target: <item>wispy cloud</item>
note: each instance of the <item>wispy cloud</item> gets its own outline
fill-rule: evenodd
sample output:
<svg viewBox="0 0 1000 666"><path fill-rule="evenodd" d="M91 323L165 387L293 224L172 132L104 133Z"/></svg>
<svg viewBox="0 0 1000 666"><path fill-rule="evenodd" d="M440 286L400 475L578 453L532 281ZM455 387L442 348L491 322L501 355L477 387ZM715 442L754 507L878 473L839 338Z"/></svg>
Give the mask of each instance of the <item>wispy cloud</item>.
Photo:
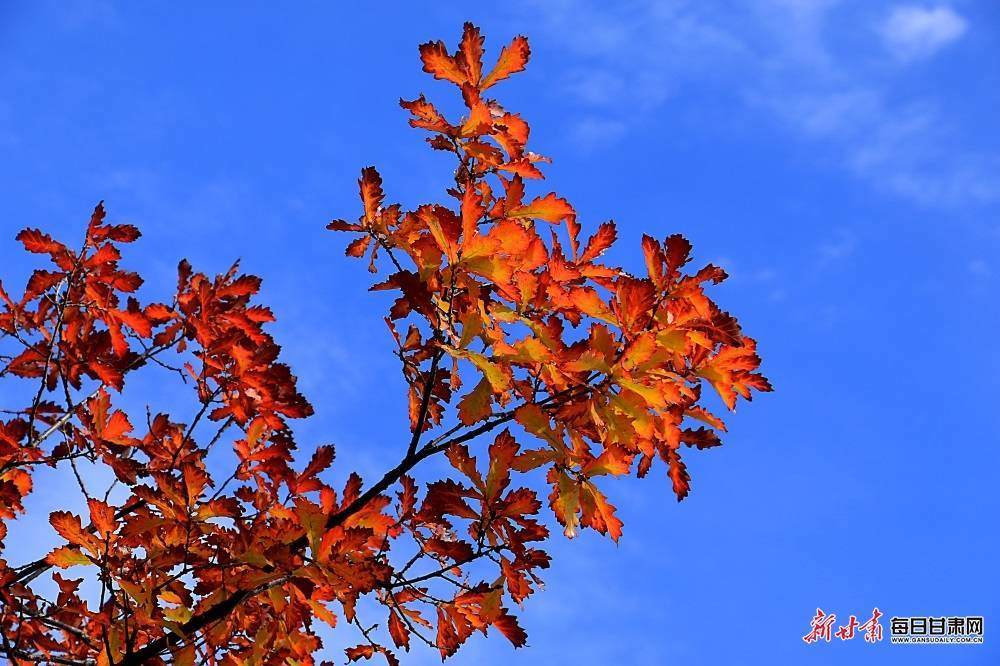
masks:
<svg viewBox="0 0 1000 666"><path fill-rule="evenodd" d="M969 272L975 277L981 279L987 279L993 276L993 271L991 265L986 261L982 259L975 259L970 262L968 266Z"/></svg>
<svg viewBox="0 0 1000 666"><path fill-rule="evenodd" d="M835 237L824 241L818 246L819 261L820 267L825 267L851 256L855 251L857 247L857 238L854 232L848 229L839 229Z"/></svg>
<svg viewBox="0 0 1000 666"><path fill-rule="evenodd" d="M897 6L891 11L882 29L882 33L887 48L900 60L909 61L929 57L945 46L957 40L966 32L967 22L949 6L942 6L931 8L915 6Z"/></svg>
<svg viewBox="0 0 1000 666"><path fill-rule="evenodd" d="M1000 200L1000 166L948 111L931 86L920 86L917 92L901 93L896 83L914 59L930 57L968 32L968 22L950 7L852 5L838 0L766 0L737 4L667 0L604 5L588 0L566 0L534 5L528 10L542 27L548 27L550 40L572 51L573 61L583 64L565 73L561 88L579 105L571 134L583 151L620 139L682 95L704 95L739 112L763 114L766 120L788 130L795 138L816 145L818 159L837 164L880 189L924 204L949 205Z"/></svg>
<svg viewBox="0 0 1000 666"><path fill-rule="evenodd" d="M615 141L626 133L628 129L627 123L620 120L593 116L588 116L578 120L573 126L572 132L577 144L589 149L596 148Z"/></svg>

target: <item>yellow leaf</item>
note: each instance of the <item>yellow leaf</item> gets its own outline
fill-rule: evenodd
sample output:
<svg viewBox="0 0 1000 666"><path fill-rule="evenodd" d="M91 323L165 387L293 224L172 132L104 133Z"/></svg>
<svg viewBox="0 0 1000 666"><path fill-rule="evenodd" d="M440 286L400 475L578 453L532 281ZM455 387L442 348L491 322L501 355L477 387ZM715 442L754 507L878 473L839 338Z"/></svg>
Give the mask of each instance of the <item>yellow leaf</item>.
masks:
<svg viewBox="0 0 1000 666"><path fill-rule="evenodd" d="M667 406L660 391L654 387L646 386L622 377L616 377L616 382L622 387L638 395L651 407L655 409L662 409Z"/></svg>
<svg viewBox="0 0 1000 666"><path fill-rule="evenodd" d="M483 332L483 322L479 312L473 310L462 320L462 333L459 345L460 349L465 349L474 338Z"/></svg>
<svg viewBox="0 0 1000 666"><path fill-rule="evenodd" d="M184 606L180 606L167 609L163 611L164 618L182 625L192 618L192 611Z"/></svg>
<svg viewBox="0 0 1000 666"><path fill-rule="evenodd" d="M577 528L579 524L577 513L580 505L579 484L568 476L565 472L558 470L557 475L557 493L554 508L557 517L564 526L564 535L569 538L574 538L577 534Z"/></svg>
<svg viewBox="0 0 1000 666"><path fill-rule="evenodd" d="M557 455L553 450L539 449L527 451L517 456L512 464L512 468L522 473L530 471L555 460Z"/></svg>
<svg viewBox="0 0 1000 666"><path fill-rule="evenodd" d="M557 222L565 218L575 217L575 211L566 199L559 198L554 193L550 193L544 197L537 198L528 204L508 211L507 216L511 218L537 218L552 222Z"/></svg>
<svg viewBox="0 0 1000 666"><path fill-rule="evenodd" d="M515 420L529 432L545 440L558 452L565 452L565 446L559 433L550 427L550 419L541 408L533 404L527 404L518 409L515 415Z"/></svg>
<svg viewBox="0 0 1000 666"><path fill-rule="evenodd" d="M183 605L183 601L179 595L171 591L168 590L160 592L158 596L163 602L176 605Z"/></svg>
<svg viewBox="0 0 1000 666"><path fill-rule="evenodd" d="M510 380L506 373L497 365L484 355L473 351L460 349L448 346L443 346L451 355L468 360L480 370L489 382L495 392L504 392L510 388Z"/></svg>
<svg viewBox="0 0 1000 666"><path fill-rule="evenodd" d="M657 341L660 345L669 349L672 351L683 354L686 350L688 338L683 331L675 330L667 330L657 333Z"/></svg>
<svg viewBox="0 0 1000 666"><path fill-rule="evenodd" d="M77 565L87 565L92 563L88 557L75 548L65 546L54 549L45 559L48 563L64 569Z"/></svg>

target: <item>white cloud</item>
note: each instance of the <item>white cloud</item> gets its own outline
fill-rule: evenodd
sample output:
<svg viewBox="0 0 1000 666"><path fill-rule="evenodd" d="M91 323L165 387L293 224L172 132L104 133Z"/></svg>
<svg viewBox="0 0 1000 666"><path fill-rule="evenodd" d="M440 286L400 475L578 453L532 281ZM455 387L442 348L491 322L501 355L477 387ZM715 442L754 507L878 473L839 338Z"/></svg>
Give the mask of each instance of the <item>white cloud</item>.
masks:
<svg viewBox="0 0 1000 666"><path fill-rule="evenodd" d="M855 234L848 229L839 229L836 238L823 241L818 247L818 251L820 258L820 265L825 266L846 258L850 256L855 252L857 245L857 238Z"/></svg>
<svg viewBox="0 0 1000 666"><path fill-rule="evenodd" d="M992 268L989 263L981 259L977 259L970 262L968 268L970 273L977 278L984 279L991 277L993 274Z"/></svg>
<svg viewBox="0 0 1000 666"><path fill-rule="evenodd" d="M910 61L929 57L945 46L959 39L967 31L967 22L949 6L942 6L931 8L912 6L897 6L891 12L882 28L882 34L887 48L900 60Z"/></svg>
<svg viewBox="0 0 1000 666"><path fill-rule="evenodd" d="M574 140L583 151L594 149L613 142L626 133L627 125L620 120L591 116L587 116L575 122L571 129Z"/></svg>
<svg viewBox="0 0 1000 666"><path fill-rule="evenodd" d="M863 29L885 11L870 3L846 3L841 0L759 0L737 3L679 0L655 0L604 5L593 0L556 0L532 4L533 22L549 30L549 39L569 50L574 69L565 73L560 90L577 103L570 120L578 150L593 150L620 139L670 105L697 95L711 100L706 110L729 109L723 116L757 113L809 145L818 162L837 165L879 189L923 204L952 205L1000 201L1000 163L970 135L931 85L911 89L895 85L901 70L872 59L891 39L898 57L914 58L931 54L966 31L966 21L947 6L927 9L911 5L897 5L879 32Z"/></svg>

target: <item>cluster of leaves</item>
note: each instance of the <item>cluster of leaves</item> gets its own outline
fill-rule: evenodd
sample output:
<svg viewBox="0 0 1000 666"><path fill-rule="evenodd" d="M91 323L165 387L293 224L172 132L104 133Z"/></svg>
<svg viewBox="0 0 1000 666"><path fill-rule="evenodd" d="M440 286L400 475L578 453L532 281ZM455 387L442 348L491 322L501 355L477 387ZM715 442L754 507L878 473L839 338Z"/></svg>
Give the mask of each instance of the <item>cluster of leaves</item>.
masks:
<svg viewBox="0 0 1000 666"><path fill-rule="evenodd" d="M98 205L78 253L34 229L17 236L28 251L48 256L57 270L36 270L17 302L1 288L0 334L15 346L0 370L7 381L35 382L24 407L8 409L0 420L0 520L18 519L38 466L107 465L115 476L122 502L91 491L78 475L85 511L56 511L48 520L66 543L36 561L16 567L0 559L0 649L14 663L125 665L146 663L311 664L321 645L317 623L354 625L364 640L346 652L350 661L381 655L391 664L417 640L450 657L472 634L494 628L520 647L527 637L510 610L537 590L550 557L540 548L550 534L538 516L544 502L515 479L533 473L551 488L546 501L568 538L589 527L618 541L623 524L599 484L608 476L643 475L660 459L679 501L691 488L680 450L718 446L723 422L702 405L702 385L711 385L730 409L754 390L767 391L753 341L703 291L726 276L714 265L686 273L691 247L682 237L643 238L644 276L600 261L617 236L613 222L604 223L584 242L574 208L556 194L528 197L525 180L539 179L546 159L528 150L528 124L485 95L495 84L524 69L530 52L523 36L503 48L492 70L483 69L483 37L468 23L455 54L438 41L420 46L425 72L458 86L468 114L452 123L423 97L402 103L415 127L430 131L429 144L458 160L448 200L407 211L387 203L376 169L364 168L359 182L363 211L357 222L333 221L328 228L354 235L345 253L370 257L371 272L387 271L373 288L398 294L385 320L395 340L409 397L410 434L400 445L400 462L369 486L353 473L339 491L324 480L335 456L332 446L319 446L299 472L289 421L312 413L265 326L274 316L252 300L261 282L234 269L211 280L182 262L172 302L143 304L134 296L142 278L119 267L120 246L140 236L132 226L107 224ZM177 374L193 387L197 408L186 424L159 412L139 427L112 401L132 372L146 368ZM420 462L443 454L455 472L449 477L418 484L411 472ZM228 478L213 473L205 458L225 440L234 460ZM362 598L383 608L380 621L371 626L360 617ZM96 583L96 594L81 593L81 581L53 569L80 571ZM45 599L33 583L49 572L58 598ZM514 438L524 432L536 448L523 448ZM472 450L487 436L493 441L480 452Z"/></svg>

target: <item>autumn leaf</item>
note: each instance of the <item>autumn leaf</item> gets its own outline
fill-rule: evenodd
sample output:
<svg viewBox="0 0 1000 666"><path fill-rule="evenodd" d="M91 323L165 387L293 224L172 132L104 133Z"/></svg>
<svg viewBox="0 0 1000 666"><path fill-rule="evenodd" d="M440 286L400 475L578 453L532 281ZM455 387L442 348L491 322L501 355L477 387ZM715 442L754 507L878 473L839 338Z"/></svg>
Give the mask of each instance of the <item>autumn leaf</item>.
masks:
<svg viewBox="0 0 1000 666"><path fill-rule="evenodd" d="M510 44L502 49L498 61L493 69L482 82L480 88L484 90L516 73L524 70L530 57L530 50L527 39L522 36L516 36Z"/></svg>
<svg viewBox="0 0 1000 666"><path fill-rule="evenodd" d="M325 605L321 602L309 599L306 602L310 608L316 615L320 619L325 623L332 628L336 628L337 624L337 616Z"/></svg>
<svg viewBox="0 0 1000 666"><path fill-rule="evenodd" d="M17 234L16 239L22 243L28 252L43 254L53 254L67 251L67 248L62 244L54 240L48 235L37 229L25 229Z"/></svg>
<svg viewBox="0 0 1000 666"><path fill-rule="evenodd" d="M508 211L507 216L511 218L533 218L542 219L554 223L566 219L575 217L576 213L566 200L557 196L552 192L545 196L537 198L526 205Z"/></svg>
<svg viewBox="0 0 1000 666"><path fill-rule="evenodd" d="M114 509L103 501L91 498L88 503L92 523L99 534L105 537L116 530L117 526Z"/></svg>
<svg viewBox="0 0 1000 666"><path fill-rule="evenodd" d="M363 256L367 251L372 240L371 236L363 236L356 239L349 244L345 250L345 256L357 258Z"/></svg>
<svg viewBox="0 0 1000 666"><path fill-rule="evenodd" d="M394 644L398 647L402 647L409 651L409 631L400 617L395 611L390 610L388 625L389 632Z"/></svg>
<svg viewBox="0 0 1000 666"><path fill-rule="evenodd" d="M468 74L448 52L447 48L442 41L424 43L419 47L420 55L424 65L423 70L433 75L435 79L447 80L461 86L468 81Z"/></svg>
<svg viewBox="0 0 1000 666"><path fill-rule="evenodd" d="M587 481L582 486L583 491L582 498L583 511L582 520L602 534L608 534L617 544L622 534L623 523L616 515L614 506L610 504L604 494L591 482Z"/></svg>
<svg viewBox="0 0 1000 666"><path fill-rule="evenodd" d="M672 449L667 449L665 456L668 464L668 473L672 483L673 489L679 501L683 500L690 492L690 477L684 464L676 450Z"/></svg>
<svg viewBox="0 0 1000 666"><path fill-rule="evenodd" d="M305 469L299 474L295 482L296 492L302 493L320 489L322 485L316 478L319 473L327 469L333 462L335 455L334 447L329 445L322 445L317 447Z"/></svg>
<svg viewBox="0 0 1000 666"><path fill-rule="evenodd" d="M582 474L589 477L604 475L609 474L617 476L628 474L630 469L632 455L619 446L611 445L604 450L599 457L588 463L581 470Z"/></svg>
<svg viewBox="0 0 1000 666"><path fill-rule="evenodd" d="M134 266L126 245L141 237L137 226L108 223L103 204L96 205L79 243L65 244L39 229L25 229L17 237L34 262L21 295L0 286L0 332L20 344L0 364L13 400L0 420L0 551L12 521L33 519L25 511L46 467L88 463L80 479L88 516L55 510L48 519L62 542L18 566L0 560L0 598L18 601L6 658L114 666L208 661L299 666L316 663L329 627L361 630L360 644L345 651L351 662L378 656L398 666L395 650L428 645L448 658L477 634L502 633L516 648L526 644L526 633L504 604L508 597L521 605L542 588L552 538L544 500L569 539L588 527L618 543L624 527L600 477L646 476L659 456L679 501L690 494L690 475L679 454L720 446L725 424L707 408L711 385L730 409L770 388L755 343L711 293L727 275L716 266L690 270L692 245L680 235L641 238L644 265L624 256L624 268L606 262L619 236L612 221L586 229L568 199L533 184L549 159L532 150L528 120L484 91L526 67L530 53L526 38L516 36L489 71L483 67L484 37L468 22L456 49L434 40L419 47L423 70L458 87L459 96L436 105L423 96L400 101L410 126L427 131L427 146L448 161L443 195L414 206L386 205L381 175L372 165L360 170L360 211L326 225L345 238L347 256L368 258L376 298L384 298L393 365L401 375L402 396L373 360L377 390L368 397L373 418L393 422L395 407L405 402L411 431L360 443L371 448L369 483L347 467L336 490L327 481L335 449L315 444L316 424L296 424L314 413L281 349L274 308L261 302L261 277L241 273L238 261L217 275L200 272L185 260L178 264L177 281L150 303L139 290L152 264ZM335 302L328 338L343 324L365 330L364 311ZM141 418L126 416L110 388L147 407ZM45 490L66 507L74 506L77 483ZM434 173L410 169L399 177L433 184ZM322 273L316 265L302 264L302 289ZM93 485L114 474L114 495ZM59 575L72 566L79 579ZM634 185L626 197L642 199Z"/></svg>
<svg viewBox="0 0 1000 666"><path fill-rule="evenodd" d="M577 534L577 527L579 523L578 513L580 505L580 485L561 470L555 470L556 484L553 491L552 500L552 506L556 516L564 527L564 535L572 540Z"/></svg>
<svg viewBox="0 0 1000 666"><path fill-rule="evenodd" d="M510 642L517 648L522 647L527 643L527 634L519 625L516 618L508 613L505 609L502 613L493 623Z"/></svg>
<svg viewBox="0 0 1000 666"><path fill-rule="evenodd" d="M484 378L477 384L475 388L464 396L458 403L459 417L463 424L470 425L486 418L491 414L491 402L492 394L491 385L488 379Z"/></svg>
<svg viewBox="0 0 1000 666"><path fill-rule="evenodd" d="M642 247L648 275L653 284L658 288L662 288L664 283L664 264L666 260L664 253L660 245L655 239L645 233L642 238Z"/></svg>
<svg viewBox="0 0 1000 666"><path fill-rule="evenodd" d="M375 654L375 647L372 645L360 645L344 649L349 661L357 661L363 659L369 659Z"/></svg>
<svg viewBox="0 0 1000 666"><path fill-rule="evenodd" d="M57 511L50 514L49 521L59 535L71 544L83 547L95 555L97 554L97 547L94 538L83 530L80 518L66 511Z"/></svg>
<svg viewBox="0 0 1000 666"><path fill-rule="evenodd" d="M590 262L597 258L614 243L617 237L617 232L615 224L609 221L600 225L597 231L589 240L582 254L579 259L579 263Z"/></svg>
<svg viewBox="0 0 1000 666"><path fill-rule="evenodd" d="M445 346L446 350L455 357L465 359L469 361L478 369L482 372L483 376L489 383L494 392L502 392L507 390L510 385L510 379L508 374L504 367L489 359L483 354L469 350L458 349L450 346Z"/></svg>
<svg viewBox="0 0 1000 666"><path fill-rule="evenodd" d="M494 442L489 448L489 468L485 484L484 499L487 503L492 503L507 486L510 479L510 471L512 463L519 450L519 446L510 433L509 429L505 429L497 437Z"/></svg>
<svg viewBox="0 0 1000 666"><path fill-rule="evenodd" d="M54 565L64 569L78 565L87 565L92 563L88 557L75 548L64 546L55 549L46 556L46 561Z"/></svg>
<svg viewBox="0 0 1000 666"><path fill-rule="evenodd" d="M384 195L382 188L382 178L374 167L365 167L362 171L362 175L358 182L361 197L364 207L365 220L370 224L374 221L383 203Z"/></svg>

